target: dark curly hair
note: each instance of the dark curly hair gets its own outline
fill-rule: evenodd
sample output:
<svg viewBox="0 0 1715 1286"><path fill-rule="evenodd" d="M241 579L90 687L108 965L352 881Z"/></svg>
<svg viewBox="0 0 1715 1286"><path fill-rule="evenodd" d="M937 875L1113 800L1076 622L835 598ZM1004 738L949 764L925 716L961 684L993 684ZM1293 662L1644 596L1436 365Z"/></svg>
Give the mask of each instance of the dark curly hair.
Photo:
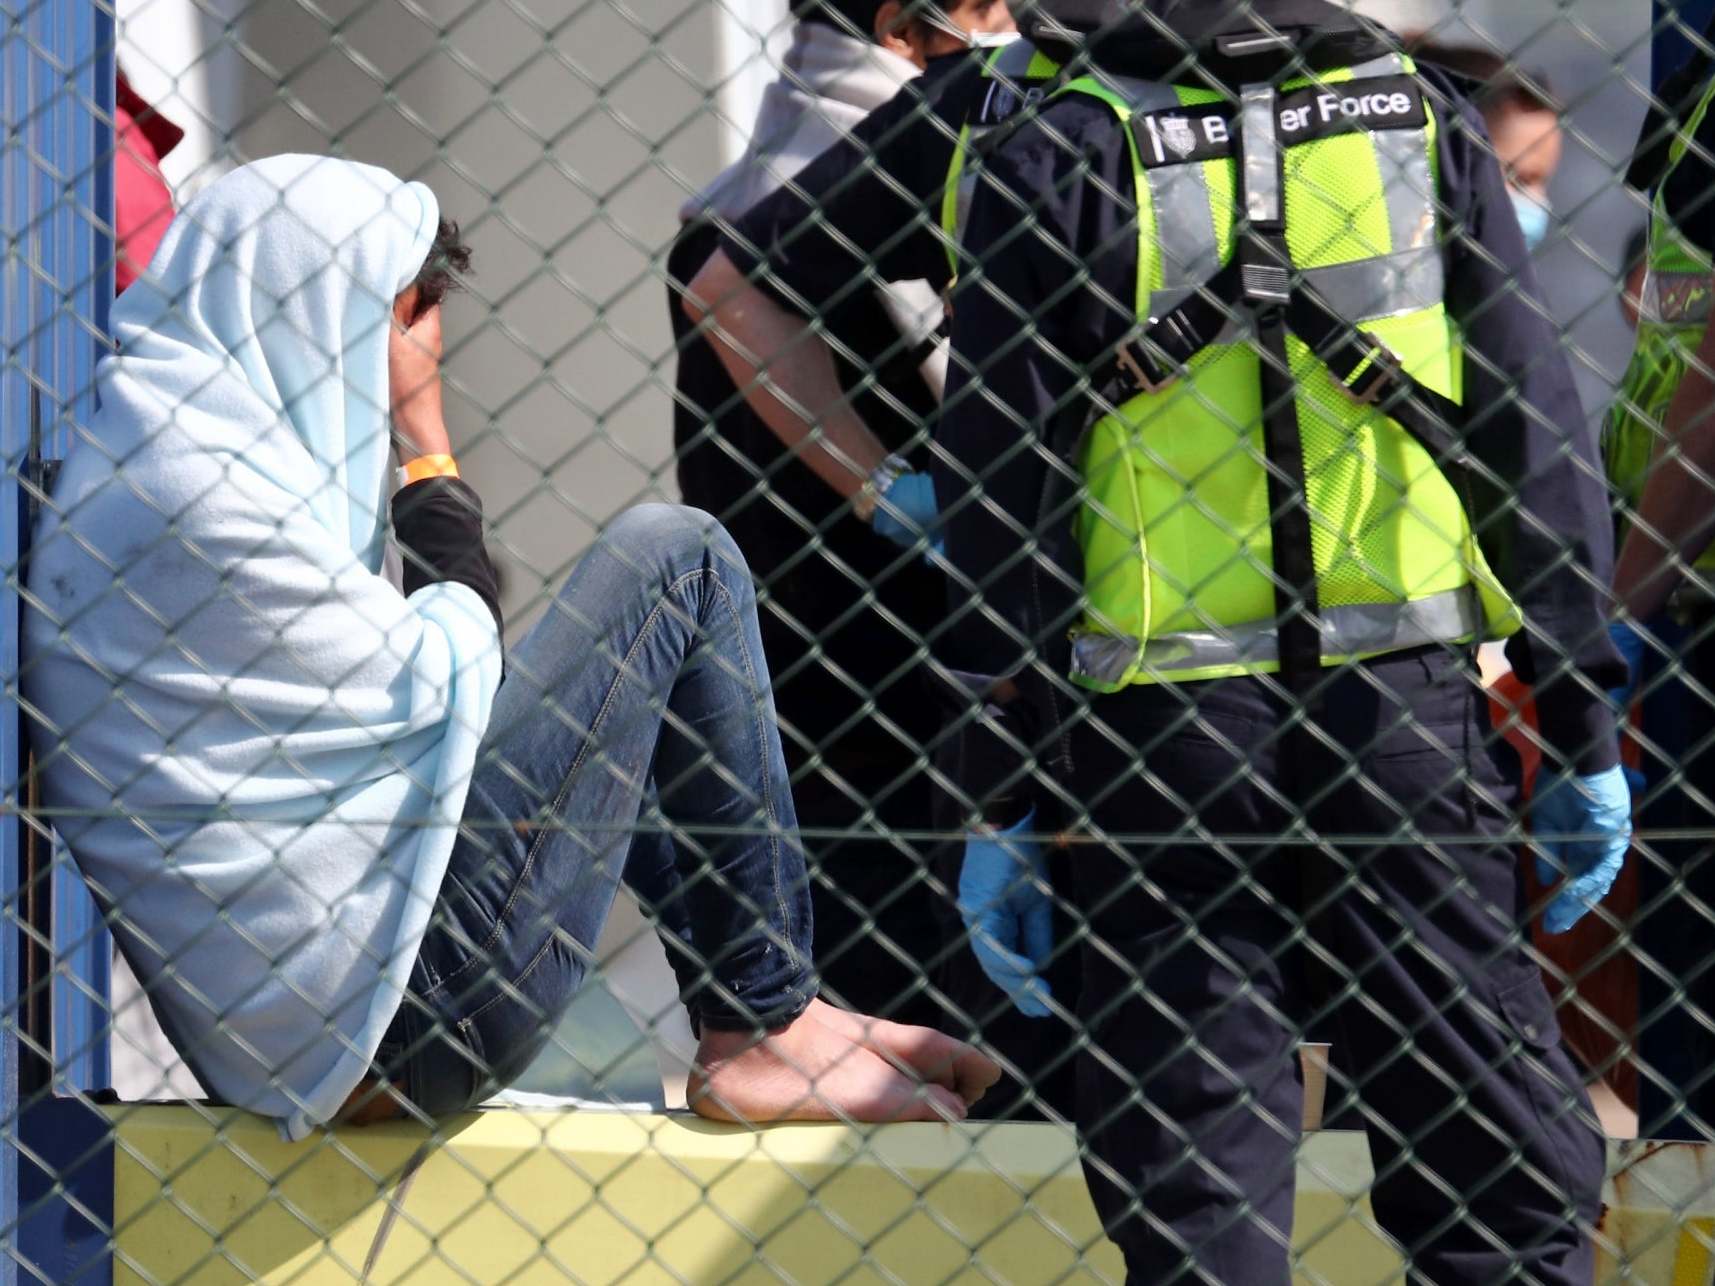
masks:
<svg viewBox="0 0 1715 1286"><path fill-rule="evenodd" d="M472 249L462 239L458 223L443 217L438 220L436 235L422 266L412 283L420 292L416 311L419 315L440 304L448 294L465 288L467 278L472 275Z"/></svg>

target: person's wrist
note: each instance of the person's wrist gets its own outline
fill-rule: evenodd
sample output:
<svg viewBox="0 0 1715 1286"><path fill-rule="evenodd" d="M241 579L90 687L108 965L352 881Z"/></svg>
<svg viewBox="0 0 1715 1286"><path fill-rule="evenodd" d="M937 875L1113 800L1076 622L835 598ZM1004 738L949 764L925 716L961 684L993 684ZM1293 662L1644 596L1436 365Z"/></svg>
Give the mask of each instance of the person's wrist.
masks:
<svg viewBox="0 0 1715 1286"><path fill-rule="evenodd" d="M996 799L985 806L981 813L971 818L967 826L968 834L973 838L989 841L1015 839L1030 832L1035 823L1036 811L1034 806L1016 804L1009 800ZM1010 821L999 820L1010 816Z"/></svg>
<svg viewBox="0 0 1715 1286"><path fill-rule="evenodd" d="M433 478L459 478L460 473L456 460L450 453L438 452L419 455L405 462L398 472L398 486L402 487Z"/></svg>
<svg viewBox="0 0 1715 1286"><path fill-rule="evenodd" d="M899 479L912 471L909 462L897 454L890 454L870 472L862 487L853 500L853 514L864 524L872 524L879 502Z"/></svg>
<svg viewBox="0 0 1715 1286"><path fill-rule="evenodd" d="M406 463L415 458L429 456L452 455L450 437L443 421L437 417L432 420L417 422L409 422L399 425L396 431L396 442L402 463Z"/></svg>
<svg viewBox="0 0 1715 1286"><path fill-rule="evenodd" d="M1605 694L1591 692L1575 678L1567 678L1536 693L1539 731L1543 741L1544 768L1551 773L1569 773L1576 776L1588 776L1603 772L1619 762L1617 727L1612 708Z"/></svg>

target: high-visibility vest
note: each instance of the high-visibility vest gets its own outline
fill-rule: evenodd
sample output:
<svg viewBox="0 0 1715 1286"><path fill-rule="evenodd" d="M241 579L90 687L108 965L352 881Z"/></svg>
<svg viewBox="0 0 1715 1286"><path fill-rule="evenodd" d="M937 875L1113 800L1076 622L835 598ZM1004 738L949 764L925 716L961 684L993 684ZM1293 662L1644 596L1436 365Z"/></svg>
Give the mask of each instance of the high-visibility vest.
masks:
<svg viewBox="0 0 1715 1286"><path fill-rule="evenodd" d="M1259 347L1247 320L1238 316L1183 364L1183 377L1129 397L1087 428L1077 457L1085 490L1074 526L1084 563L1084 613L1073 633L1073 679L1094 691L1114 691L1132 683L1207 679L1281 669ZM1276 193L1298 292L1305 286L1344 329L1373 343L1410 380L1454 406L1460 401L1463 344L1444 307L1444 265L1438 241L1436 119L1407 59L1390 56L1244 98L1273 104L1282 185ZM1457 488L1422 443L1376 405L1363 403L1295 332L1287 337L1314 570L1321 665L1428 644L1505 637L1520 626L1518 610L1485 563ZM1100 79L1091 74L1063 86L1107 102L1125 124L1135 175L1139 247L1136 310L1140 331L1173 312L1233 258L1246 189L1235 155L1241 115L1206 87Z"/></svg>
<svg viewBox="0 0 1715 1286"><path fill-rule="evenodd" d="M1640 500L1655 446L1663 434L1666 414L1687 368L1701 346L1715 300L1715 266L1708 251L1681 236L1665 205L1667 179L1682 161L1715 97L1715 83L1712 79L1696 109L1670 146L1668 167L1654 197L1646 278L1639 310L1638 340L1618 397L1605 425L1603 447L1609 478L1620 495L1634 508ZM1715 571L1714 543L1696 560L1698 568Z"/></svg>

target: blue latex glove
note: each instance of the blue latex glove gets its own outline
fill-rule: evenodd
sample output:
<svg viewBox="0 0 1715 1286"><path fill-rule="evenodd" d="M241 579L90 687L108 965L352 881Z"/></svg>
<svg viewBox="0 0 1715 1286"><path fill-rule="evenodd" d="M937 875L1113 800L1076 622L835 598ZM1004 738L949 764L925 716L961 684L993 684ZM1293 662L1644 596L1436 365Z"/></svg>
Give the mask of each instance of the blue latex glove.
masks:
<svg viewBox="0 0 1715 1286"><path fill-rule="evenodd" d="M1002 832L968 836L959 880L958 909L971 938L972 948L984 973L1008 995L1018 1010L1029 1017L1049 1017L1050 987L1040 974L1053 948L1052 897L1048 889L1045 858L1039 842L1020 838L1035 825L1034 809L1024 820Z"/></svg>
<svg viewBox="0 0 1715 1286"><path fill-rule="evenodd" d="M939 521L939 511L932 478L928 473L913 472L900 475L880 499L872 517L872 526L877 533L908 549L915 548L926 533L931 532ZM934 535L928 548L933 554L944 555L944 538Z"/></svg>
<svg viewBox="0 0 1715 1286"><path fill-rule="evenodd" d="M1626 662L1628 674L1626 682L1608 693L1618 712L1618 716L1623 722L1636 698L1648 652L1648 644L1635 627L1628 623L1616 622L1609 626L1611 640Z"/></svg>
<svg viewBox="0 0 1715 1286"><path fill-rule="evenodd" d="M1538 838L1537 873L1546 886L1566 874L1566 882L1544 912L1543 923L1548 933L1564 933L1610 891L1622 868L1632 835L1631 794L1624 771L1618 766L1586 776L1563 775L1552 780L1532 805L1532 828Z"/></svg>

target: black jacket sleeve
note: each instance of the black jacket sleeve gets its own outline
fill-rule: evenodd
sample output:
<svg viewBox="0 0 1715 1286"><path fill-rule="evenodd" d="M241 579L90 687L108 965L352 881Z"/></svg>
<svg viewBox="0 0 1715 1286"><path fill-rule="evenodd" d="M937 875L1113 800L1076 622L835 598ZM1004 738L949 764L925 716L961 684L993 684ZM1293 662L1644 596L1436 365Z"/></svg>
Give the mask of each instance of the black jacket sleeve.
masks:
<svg viewBox="0 0 1715 1286"><path fill-rule="evenodd" d="M1492 569L1522 607L1526 627L1508 642L1507 655L1520 677L1534 686L1542 735L1553 756L1587 774L1618 762L1613 716L1603 691L1624 681L1624 664L1607 635L1613 558L1611 506L1594 427L1580 405L1560 329L1541 303L1536 274L1479 115L1440 78L1425 77L1439 98L1441 186L1446 208L1448 309L1465 338L1464 393L1466 442L1491 479L1476 501L1476 533Z"/></svg>
<svg viewBox="0 0 1715 1286"><path fill-rule="evenodd" d="M963 679L981 710L984 754L968 766L964 790L981 801L1005 801L990 820L1012 821L1032 796L1045 800L1064 748L1061 737L1071 707L1084 697L1067 684L1067 634L1081 603L1082 568L1071 525L1079 482L1073 456L1088 406L1082 371L1123 337L1133 323L1137 231L1129 152L1111 109L1092 99L1070 95L1024 126L987 157L964 239L968 260L982 268L962 276L953 306L953 371L937 440L936 487L946 525L946 553L953 567L949 624L937 652L947 668ZM1011 679L1021 695L1003 707L985 699L999 678Z"/></svg>
<svg viewBox="0 0 1715 1286"><path fill-rule="evenodd" d="M437 477L412 483L393 494L391 512L395 539L403 558L403 586L406 596L427 585L445 581L460 582L475 591L493 614L500 637L505 638L498 577L484 545L482 504L475 490L459 478Z"/></svg>

